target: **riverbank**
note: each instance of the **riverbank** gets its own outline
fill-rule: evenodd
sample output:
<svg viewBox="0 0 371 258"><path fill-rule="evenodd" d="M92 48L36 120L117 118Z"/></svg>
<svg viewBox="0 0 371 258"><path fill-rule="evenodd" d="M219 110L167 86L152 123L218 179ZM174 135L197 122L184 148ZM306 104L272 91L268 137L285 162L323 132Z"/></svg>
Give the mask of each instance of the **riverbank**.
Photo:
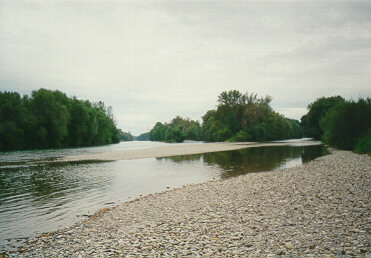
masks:
<svg viewBox="0 0 371 258"><path fill-rule="evenodd" d="M238 177L188 186L159 194L151 195L122 204L110 209L104 209L84 221L64 230L42 235L39 239L32 240L21 250L25 257L48 255L54 256L61 255L73 256L144 255L156 256L161 255L173 256L178 255L194 256L199 255L221 256L274 255L324 254L364 256L371 252L369 239L371 179L370 179L371 157L344 151L334 151L332 155L324 156L304 165L279 171L256 173Z"/></svg>
<svg viewBox="0 0 371 258"><path fill-rule="evenodd" d="M292 140L279 142L255 143L257 142L235 142L203 143L175 144L169 144L165 146L148 148L131 150L118 151L114 151L102 153L67 156L55 161L69 162L72 161L95 160L105 160L109 161L138 159L149 158L158 158L181 155L186 155L208 153L213 152L228 151L249 148L255 147L272 146L299 145L318 145L322 142L303 139Z"/></svg>

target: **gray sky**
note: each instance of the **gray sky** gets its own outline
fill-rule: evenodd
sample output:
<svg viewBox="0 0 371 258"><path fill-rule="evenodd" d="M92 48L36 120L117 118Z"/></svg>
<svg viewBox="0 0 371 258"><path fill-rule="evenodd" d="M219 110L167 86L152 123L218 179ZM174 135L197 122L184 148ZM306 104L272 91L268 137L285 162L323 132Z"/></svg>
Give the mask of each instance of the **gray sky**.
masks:
<svg viewBox="0 0 371 258"><path fill-rule="evenodd" d="M201 1L138 1L26 1L0 0L0 91L16 91L22 94L30 94L32 90L43 88L63 91L69 96L103 102L112 108L117 121L118 127L135 135L148 131L158 121L167 122L177 115L200 120L207 110L215 109L217 97L222 91L235 89L264 96L270 94L273 98L272 107L286 117L298 119L307 112L306 107L318 97L338 95L348 98L369 97L371 92L371 1Z"/></svg>

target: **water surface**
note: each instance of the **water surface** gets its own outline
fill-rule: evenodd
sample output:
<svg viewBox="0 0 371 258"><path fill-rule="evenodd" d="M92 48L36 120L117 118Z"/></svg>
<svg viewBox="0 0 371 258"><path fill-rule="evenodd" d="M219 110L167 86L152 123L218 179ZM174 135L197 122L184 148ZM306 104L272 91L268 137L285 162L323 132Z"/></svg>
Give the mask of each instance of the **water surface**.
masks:
<svg viewBox="0 0 371 258"><path fill-rule="evenodd" d="M104 152L131 149L140 149L165 145L165 143L143 142L131 142L102 147L73 149L36 151L12 152L0 154L0 249L10 249L22 243L22 238L31 236L69 226L86 215L91 214L101 208L107 207L142 196L189 184L203 182L214 179L231 177L259 171L275 170L302 164L326 153L325 149L322 145L310 146L283 146L251 148L240 150L170 157L166 158L153 158L107 162L94 161L72 162L46 162L51 160L69 155Z"/></svg>

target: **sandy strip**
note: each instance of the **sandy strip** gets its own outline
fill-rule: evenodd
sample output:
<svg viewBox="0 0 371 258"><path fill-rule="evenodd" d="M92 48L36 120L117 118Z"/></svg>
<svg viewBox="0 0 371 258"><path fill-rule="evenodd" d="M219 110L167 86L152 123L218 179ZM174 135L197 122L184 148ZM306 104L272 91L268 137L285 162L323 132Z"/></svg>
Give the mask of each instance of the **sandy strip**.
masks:
<svg viewBox="0 0 371 258"><path fill-rule="evenodd" d="M119 160L128 160L135 159L165 157L181 155L199 154L204 153L214 152L235 150L249 148L253 147L270 146L297 145L306 145L321 144L317 141L303 140L298 140L287 142L261 143L247 142L239 143L208 143L176 144L170 144L167 146L158 147L136 150L116 151L104 153L80 155L67 156L56 161L71 161L94 160L106 160L110 161Z"/></svg>

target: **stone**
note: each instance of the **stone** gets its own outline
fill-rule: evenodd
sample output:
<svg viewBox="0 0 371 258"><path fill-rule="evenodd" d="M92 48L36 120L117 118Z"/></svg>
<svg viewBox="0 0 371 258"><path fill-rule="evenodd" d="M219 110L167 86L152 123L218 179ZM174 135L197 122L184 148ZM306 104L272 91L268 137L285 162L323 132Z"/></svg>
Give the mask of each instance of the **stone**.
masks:
<svg viewBox="0 0 371 258"><path fill-rule="evenodd" d="M291 243L292 242L288 242L284 244L286 245L285 246L286 248L291 250L295 248L294 247Z"/></svg>

